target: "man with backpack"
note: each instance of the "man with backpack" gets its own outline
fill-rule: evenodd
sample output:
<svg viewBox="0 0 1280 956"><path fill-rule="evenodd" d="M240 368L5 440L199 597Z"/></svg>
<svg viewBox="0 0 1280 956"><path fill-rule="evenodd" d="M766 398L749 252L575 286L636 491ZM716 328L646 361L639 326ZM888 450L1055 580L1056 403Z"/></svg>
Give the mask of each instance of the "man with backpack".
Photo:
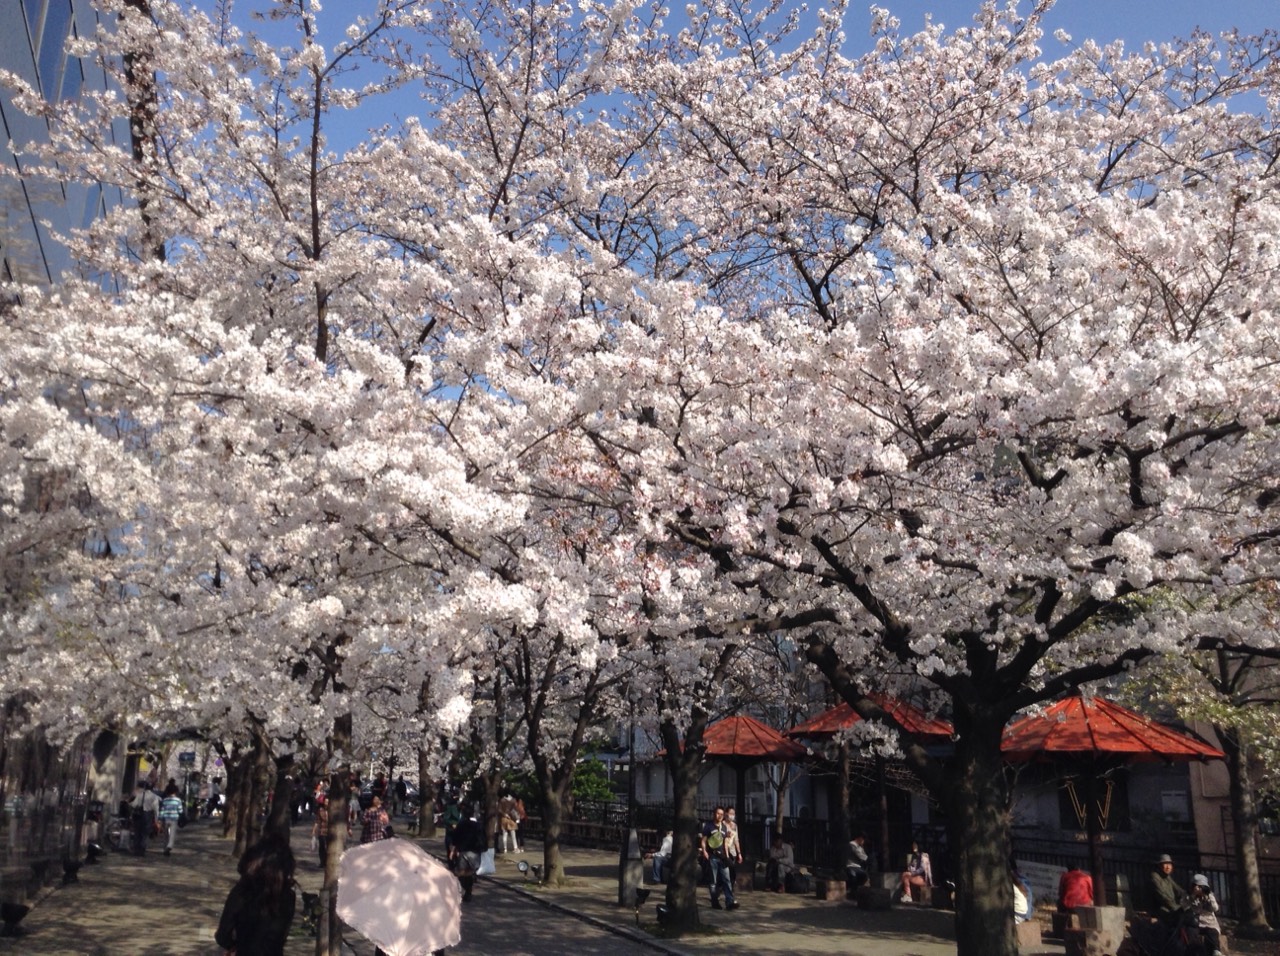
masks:
<svg viewBox="0 0 1280 956"><path fill-rule="evenodd" d="M714 810L713 821L704 825L700 839L700 850L702 857L708 861L711 869L711 880L710 891L712 908L734 910L739 906L734 895L731 867L735 863L741 863L742 859L740 849L732 856L736 842L731 838L735 835L726 822L724 808L717 806ZM725 901L722 908L720 897L722 893Z"/></svg>

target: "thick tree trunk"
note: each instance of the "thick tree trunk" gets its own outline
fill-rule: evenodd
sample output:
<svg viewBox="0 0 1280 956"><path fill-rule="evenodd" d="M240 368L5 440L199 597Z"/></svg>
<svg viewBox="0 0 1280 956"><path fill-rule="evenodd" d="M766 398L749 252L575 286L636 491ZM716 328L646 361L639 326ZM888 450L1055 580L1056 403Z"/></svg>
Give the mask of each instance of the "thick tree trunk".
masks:
<svg viewBox="0 0 1280 956"><path fill-rule="evenodd" d="M316 956L343 956L341 923L336 912L338 863L346 847L348 808L351 778L350 765L345 765L330 775L329 795L327 800L329 825L324 878L321 894L320 907L321 913L315 951ZM348 753L352 729L352 716L348 712L335 718L332 736L329 742L329 750L333 753Z"/></svg>
<svg viewBox="0 0 1280 956"><path fill-rule="evenodd" d="M421 837L435 837L436 831L434 806L436 793L435 783L431 779L431 752L423 747L418 749L418 785L419 789L418 830Z"/></svg>
<svg viewBox="0 0 1280 956"><path fill-rule="evenodd" d="M287 842L290 838L292 819L293 773L295 766L294 754L288 754L276 759L274 787L272 793L272 800L265 828L265 832L282 836Z"/></svg>
<svg viewBox="0 0 1280 956"><path fill-rule="evenodd" d="M1013 899L1010 866L1009 794L1000 749L1005 714L964 714L958 707L956 722L956 750L945 771L946 779L941 798L946 812L949 846L956 889L956 922L957 956L1017 956L1018 950L1013 924Z"/></svg>
<svg viewBox="0 0 1280 956"><path fill-rule="evenodd" d="M835 824L835 840L842 849L846 847L853 835L849 812L851 797L851 788L850 784L851 768L850 747L847 741L843 741L838 745L837 760L837 792Z"/></svg>
<svg viewBox="0 0 1280 956"><path fill-rule="evenodd" d="M892 872L892 858L890 850L889 808L885 759L878 755L875 759L876 777L876 794L879 831L876 840L878 846L877 859L880 872Z"/></svg>
<svg viewBox="0 0 1280 956"><path fill-rule="evenodd" d="M262 837L264 819L261 810L265 806L271 774L271 755L260 741L255 747L246 763L246 776L242 791L244 795L236 830L236 841L234 853L237 858Z"/></svg>
<svg viewBox="0 0 1280 956"><path fill-rule="evenodd" d="M1230 728L1215 728L1227 757L1231 809L1233 821L1236 868L1240 881L1236 899L1241 917L1236 931L1246 936L1268 934L1271 928L1266 916L1261 889L1256 840L1257 812L1248 763L1249 757L1247 746L1237 733Z"/></svg>
<svg viewBox="0 0 1280 956"><path fill-rule="evenodd" d="M495 849L499 846L500 836L498 832L498 804L501 797L501 789L504 783L504 772L500 769L494 769L479 776L483 785L484 793L481 822L485 832L488 846Z"/></svg>
<svg viewBox="0 0 1280 956"><path fill-rule="evenodd" d="M543 859L545 878L548 883L554 886L563 886L567 878L561 851L561 841L565 816L565 795L569 788L570 779L551 783L543 787L543 800L544 838Z"/></svg>
<svg viewBox="0 0 1280 956"><path fill-rule="evenodd" d="M677 937L698 930L697 886L700 869L699 852L699 822L697 812L698 773L701 763L698 750L707 719L697 715L686 736L686 741L693 743L687 750L681 750L679 735L672 721L663 721L662 738L667 752L666 763L672 778L674 811L672 865L666 893L667 916L665 926L666 934Z"/></svg>

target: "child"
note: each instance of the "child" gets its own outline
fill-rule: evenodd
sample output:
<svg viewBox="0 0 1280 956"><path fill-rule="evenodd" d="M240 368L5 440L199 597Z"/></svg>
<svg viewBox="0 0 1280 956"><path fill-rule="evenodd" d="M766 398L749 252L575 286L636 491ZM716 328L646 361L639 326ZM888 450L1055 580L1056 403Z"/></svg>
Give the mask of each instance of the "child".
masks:
<svg viewBox="0 0 1280 956"><path fill-rule="evenodd" d="M1217 916L1220 907L1211 889L1207 876L1197 873L1193 878L1191 897L1192 905L1206 949L1214 956L1221 956L1220 945L1220 926Z"/></svg>

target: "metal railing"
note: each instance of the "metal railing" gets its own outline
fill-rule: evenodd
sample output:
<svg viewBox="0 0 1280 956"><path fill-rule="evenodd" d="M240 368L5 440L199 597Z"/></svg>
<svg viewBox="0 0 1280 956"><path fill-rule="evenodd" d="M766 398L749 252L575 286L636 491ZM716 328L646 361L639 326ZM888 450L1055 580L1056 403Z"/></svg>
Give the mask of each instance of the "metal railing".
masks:
<svg viewBox="0 0 1280 956"><path fill-rule="evenodd" d="M1145 894L1153 867L1153 854L1141 848L1111 845L1106 848L1105 866L1109 901L1140 911L1151 906ZM819 873L843 873L844 849L835 836L833 822L800 817L783 819L783 832L793 846L796 863ZM627 804L623 801L577 801L572 820L565 825L564 842L614 849L626 839ZM1239 919L1242 894L1240 879L1227 857L1199 853L1192 845L1164 847L1175 859L1175 871L1187 885L1193 872L1206 874L1227 918ZM894 873L913 840L929 852L936 885L953 879L945 832L939 825L897 825L889 827L890 849L884 869ZM1080 843L1015 832L1016 858L1065 869L1074 864L1088 868L1087 851ZM635 806L635 823L646 851L656 846L662 833L672 825L673 809L668 803L642 803ZM744 856L750 861L767 858L772 817L737 813ZM1273 926L1280 923L1280 871L1261 874L1261 888L1266 916ZM881 829L875 820L853 820L851 831L865 833L873 842ZM532 817L525 823L531 836L541 836L541 821ZM870 846L873 868L879 869L879 854ZM1040 892L1056 893L1056 887L1041 887Z"/></svg>

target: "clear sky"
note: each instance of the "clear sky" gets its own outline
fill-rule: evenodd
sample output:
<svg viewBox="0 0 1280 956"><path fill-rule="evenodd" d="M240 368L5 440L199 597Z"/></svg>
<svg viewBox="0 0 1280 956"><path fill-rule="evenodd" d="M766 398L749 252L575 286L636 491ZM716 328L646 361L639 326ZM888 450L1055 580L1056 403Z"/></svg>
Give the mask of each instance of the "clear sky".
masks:
<svg viewBox="0 0 1280 956"><path fill-rule="evenodd" d="M1247 34L1280 28L1280 0L1060 0L1048 16L1050 34L1059 28L1065 29L1077 43L1089 38L1102 42L1123 38L1127 46L1138 46L1149 40L1157 42L1187 36L1198 26L1216 34L1234 27ZM980 0L879 0L879 4L901 20L903 33L914 32L924 25L925 14L932 13L934 21L953 29L970 22ZM854 0L846 31L851 39L868 18L863 14L859 23L859 8ZM1047 56L1055 56L1062 51L1051 35L1042 44ZM1023 11L1031 8L1031 2L1024 0L1018 5Z"/></svg>
<svg viewBox="0 0 1280 956"><path fill-rule="evenodd" d="M1280 0L1059 0L1047 18L1047 32L1041 43L1045 58L1054 59L1068 51L1052 35L1059 27L1071 35L1075 45L1091 38L1103 44L1121 38L1129 49L1139 49L1147 41L1159 42L1187 36L1198 26L1215 35L1234 28L1245 34L1256 34L1268 29L1280 29ZM365 108L349 115L335 114L327 124L331 145L342 149L361 139L368 128L399 120L418 111L416 96L403 91L380 99L374 109ZM874 0L901 20L901 33L912 34L924 26L927 15L950 30L969 24L982 0ZM374 5L372 0L329 0L321 16L321 42L331 47L342 29L353 17L370 12ZM871 0L851 0L845 23L848 56L857 56L870 46L869 28ZM238 0L232 8L235 21L268 37L280 28L248 20L248 12L265 8L268 0ZM665 0L675 19L685 0ZM820 8L826 0L805 0L811 12ZM1019 9L1029 11L1034 0L1020 0ZM195 0L202 8L211 9L214 0ZM285 42L296 43L296 35L289 33Z"/></svg>

